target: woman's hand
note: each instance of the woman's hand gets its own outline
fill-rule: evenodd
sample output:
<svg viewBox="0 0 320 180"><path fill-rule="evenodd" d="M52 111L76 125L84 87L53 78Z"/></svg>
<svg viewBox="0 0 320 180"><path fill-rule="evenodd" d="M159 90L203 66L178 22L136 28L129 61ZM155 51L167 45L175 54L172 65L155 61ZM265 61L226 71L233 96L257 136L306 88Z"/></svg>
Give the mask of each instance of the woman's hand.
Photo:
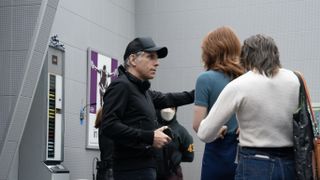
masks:
<svg viewBox="0 0 320 180"><path fill-rule="evenodd" d="M221 127L218 133L218 137L222 139L224 139L225 134L226 135L228 127L225 125Z"/></svg>

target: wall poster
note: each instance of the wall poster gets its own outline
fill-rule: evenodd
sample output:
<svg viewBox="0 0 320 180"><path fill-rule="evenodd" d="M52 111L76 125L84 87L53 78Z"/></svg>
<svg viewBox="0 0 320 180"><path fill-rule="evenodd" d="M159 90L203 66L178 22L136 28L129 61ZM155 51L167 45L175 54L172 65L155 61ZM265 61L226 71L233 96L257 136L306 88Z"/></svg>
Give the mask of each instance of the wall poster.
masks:
<svg viewBox="0 0 320 180"><path fill-rule="evenodd" d="M88 50L88 70L87 81L88 85L87 90L87 132L86 147L90 149L99 149L98 142L98 130L94 127L96 116L97 111L102 107L103 103L103 95L110 82L116 78L116 70L119 62L115 59L110 57L90 48Z"/></svg>

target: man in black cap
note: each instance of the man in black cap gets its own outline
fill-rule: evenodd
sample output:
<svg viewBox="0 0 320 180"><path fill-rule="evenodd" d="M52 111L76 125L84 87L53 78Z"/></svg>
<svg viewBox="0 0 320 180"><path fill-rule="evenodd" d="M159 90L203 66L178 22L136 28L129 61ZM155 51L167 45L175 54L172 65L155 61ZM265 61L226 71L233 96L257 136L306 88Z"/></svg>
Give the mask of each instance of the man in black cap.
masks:
<svg viewBox="0 0 320 180"><path fill-rule="evenodd" d="M154 148L161 148L170 142L171 138L162 131L169 127L164 126L157 129L157 118L155 108L160 109L171 107L179 106L192 103L194 99L194 91L189 92L171 93L163 93L149 90L150 84L148 80L154 78L159 64L158 58L163 58L167 56L168 51L166 47L157 47L151 38L147 37L141 37L135 39L129 43L125 51L124 58L124 66L118 67L119 77L109 85L104 96L103 114L103 118L101 126L102 133L114 141L113 162L114 176L115 180L133 180L137 179L146 180L156 180L156 161L154 152Z"/></svg>

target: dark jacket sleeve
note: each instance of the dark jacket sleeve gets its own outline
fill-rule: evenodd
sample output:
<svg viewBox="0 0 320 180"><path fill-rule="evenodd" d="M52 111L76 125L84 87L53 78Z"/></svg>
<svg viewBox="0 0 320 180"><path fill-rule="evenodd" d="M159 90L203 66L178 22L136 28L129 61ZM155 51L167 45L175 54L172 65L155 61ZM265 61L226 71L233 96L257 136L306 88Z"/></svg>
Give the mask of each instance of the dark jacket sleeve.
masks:
<svg viewBox="0 0 320 180"><path fill-rule="evenodd" d="M175 107L193 103L194 101L194 90L193 90L189 92L186 91L177 93L163 93L156 91L151 91L150 89L149 93L153 101L153 103L156 109L161 109L171 107Z"/></svg>
<svg viewBox="0 0 320 180"><path fill-rule="evenodd" d="M103 115L101 126L102 134L114 140L119 143L126 145L133 145L142 142L152 145L153 142L154 132L150 131L133 128L128 126L121 121L125 115L127 104L128 106L128 101L130 93L129 85L125 82L121 81L113 81L109 86L104 96Z"/></svg>
<svg viewBox="0 0 320 180"><path fill-rule="evenodd" d="M180 150L182 154L182 158L181 161L184 162L192 162L194 158L194 148L193 139L191 135L188 132L183 126L180 126L180 135L181 141Z"/></svg>

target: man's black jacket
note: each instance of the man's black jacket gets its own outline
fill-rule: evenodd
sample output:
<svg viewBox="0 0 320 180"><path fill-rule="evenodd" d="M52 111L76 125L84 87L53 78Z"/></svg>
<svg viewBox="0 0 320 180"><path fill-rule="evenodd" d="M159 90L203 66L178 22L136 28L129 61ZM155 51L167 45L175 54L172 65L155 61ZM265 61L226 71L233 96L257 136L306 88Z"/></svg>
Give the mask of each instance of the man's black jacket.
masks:
<svg viewBox="0 0 320 180"><path fill-rule="evenodd" d="M194 91L177 93L163 93L149 90L150 84L148 81L142 81L125 71L122 65L119 69L120 76L110 84L104 96L103 114L103 118L101 126L102 133L114 141L113 161L114 159L114 171L129 170L139 169L143 168L156 167L156 162L154 156L152 145L153 143L154 131L157 127L157 124L155 108L160 109L179 106L192 103L194 100Z"/></svg>

